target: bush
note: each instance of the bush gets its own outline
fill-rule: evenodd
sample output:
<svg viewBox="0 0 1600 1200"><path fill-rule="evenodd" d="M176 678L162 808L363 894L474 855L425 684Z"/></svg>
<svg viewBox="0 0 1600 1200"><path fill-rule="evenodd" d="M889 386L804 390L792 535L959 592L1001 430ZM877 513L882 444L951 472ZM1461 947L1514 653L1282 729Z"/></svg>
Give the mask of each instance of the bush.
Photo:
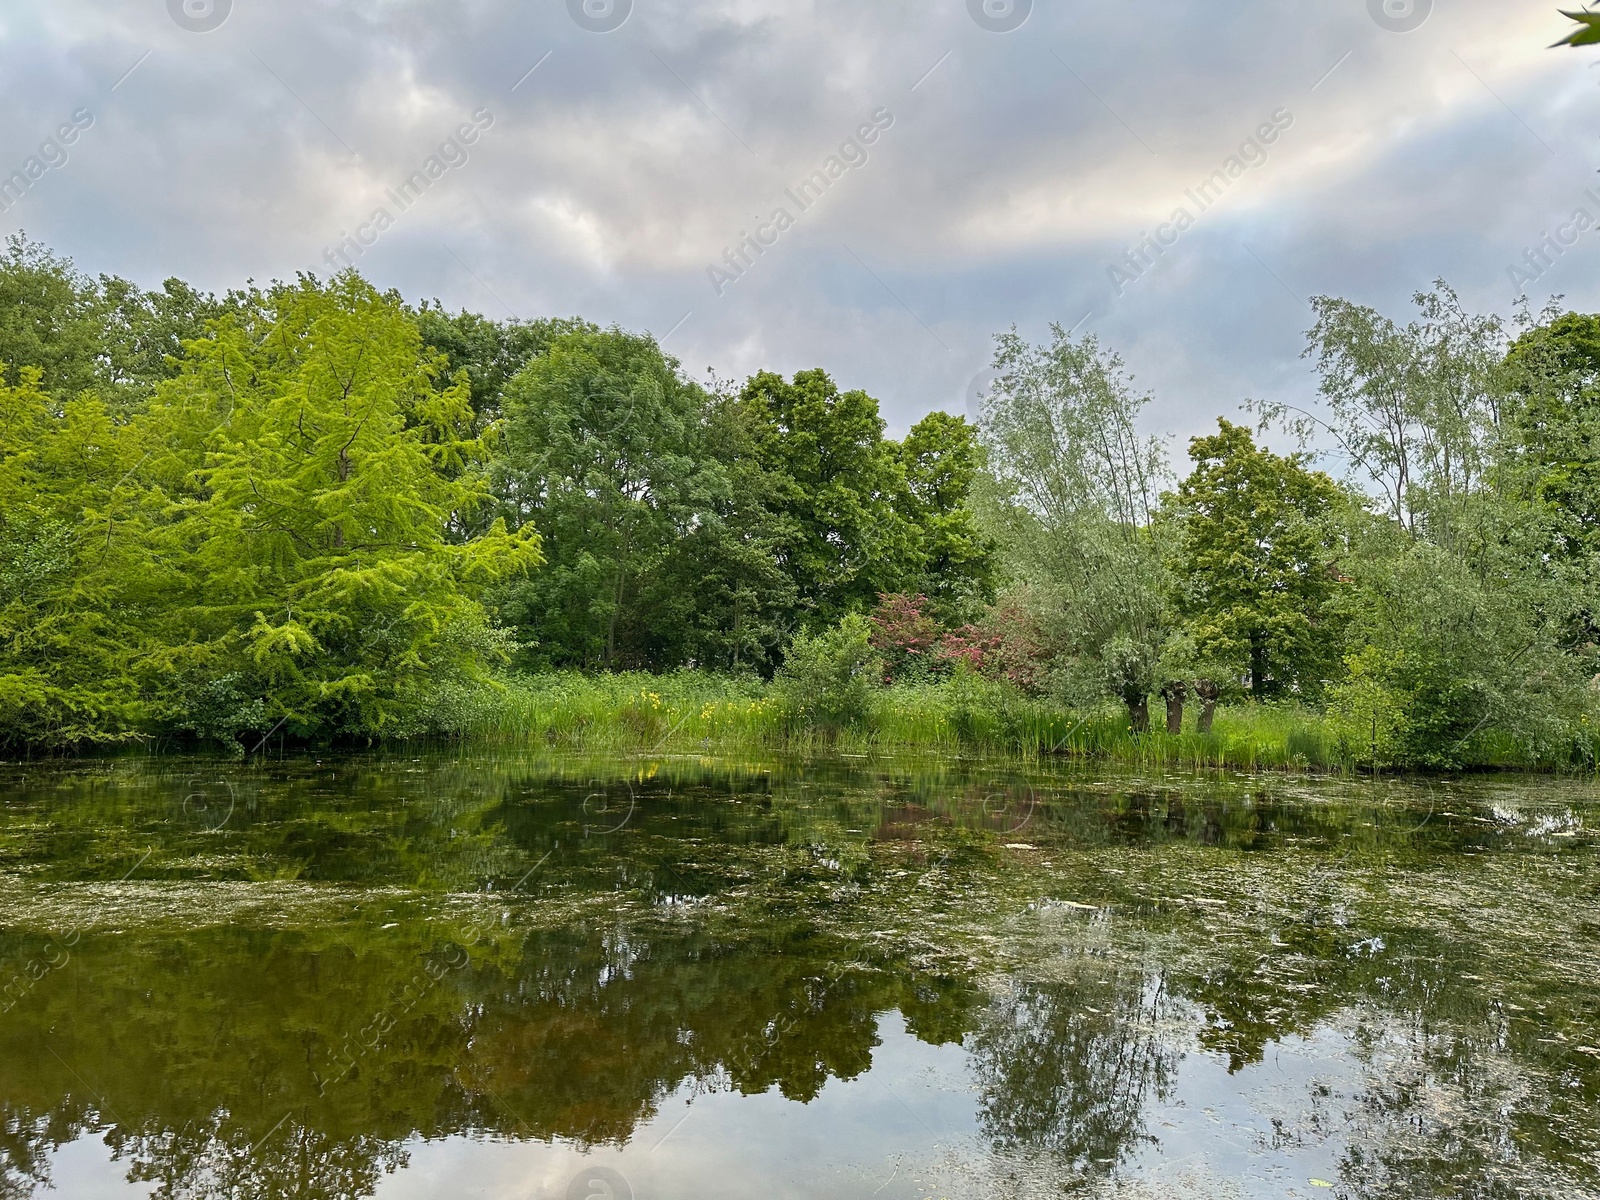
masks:
<svg viewBox="0 0 1600 1200"><path fill-rule="evenodd" d="M884 668L883 683L926 681L946 667L947 663L938 656L940 632L937 622L926 610L927 598L921 595L880 594L878 607L870 619L872 648L883 657Z"/></svg>
<svg viewBox="0 0 1600 1200"><path fill-rule="evenodd" d="M884 669L871 644L873 625L865 618L853 614L815 636L797 636L773 685L788 724L829 733L862 725L870 718L875 691Z"/></svg>
<svg viewBox="0 0 1600 1200"><path fill-rule="evenodd" d="M1407 760L1410 739L1409 714L1413 699L1386 679L1388 673L1383 654L1376 647L1368 646L1346 658L1346 677L1332 688L1328 713L1334 737L1341 755L1348 760L1375 768L1394 766Z"/></svg>

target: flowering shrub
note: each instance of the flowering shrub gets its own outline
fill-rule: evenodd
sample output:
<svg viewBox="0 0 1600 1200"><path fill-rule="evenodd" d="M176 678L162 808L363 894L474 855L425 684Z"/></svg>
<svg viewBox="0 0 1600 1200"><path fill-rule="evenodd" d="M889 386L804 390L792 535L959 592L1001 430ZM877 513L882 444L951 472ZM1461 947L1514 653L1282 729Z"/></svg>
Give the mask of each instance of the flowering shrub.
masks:
<svg viewBox="0 0 1600 1200"><path fill-rule="evenodd" d="M1031 695L1044 692L1050 667L1051 653L1046 646L1035 619L1017 602L1003 602L984 615L980 622L968 624L942 637L937 654L946 661L964 663L976 673L990 679L1004 679Z"/></svg>
<svg viewBox="0 0 1600 1200"><path fill-rule="evenodd" d="M929 600L923 595L898 594L880 594L878 607L870 618L872 647L882 659L884 666L883 682L887 684L925 678L943 665L939 656L941 634L936 621L925 610Z"/></svg>

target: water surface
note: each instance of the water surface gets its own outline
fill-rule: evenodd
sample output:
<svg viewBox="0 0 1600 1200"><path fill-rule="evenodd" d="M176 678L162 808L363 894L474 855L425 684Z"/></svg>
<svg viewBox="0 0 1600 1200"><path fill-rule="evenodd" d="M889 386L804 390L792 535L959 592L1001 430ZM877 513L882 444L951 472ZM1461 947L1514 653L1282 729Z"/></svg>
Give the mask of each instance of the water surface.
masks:
<svg viewBox="0 0 1600 1200"><path fill-rule="evenodd" d="M1437 782L1145 775L1070 766L968 762L624 760L474 753L237 763L172 759L0 765L0 1199L55 1191L65 1197L883 1197L1600 1197L1600 891L1592 782L1509 777Z"/></svg>

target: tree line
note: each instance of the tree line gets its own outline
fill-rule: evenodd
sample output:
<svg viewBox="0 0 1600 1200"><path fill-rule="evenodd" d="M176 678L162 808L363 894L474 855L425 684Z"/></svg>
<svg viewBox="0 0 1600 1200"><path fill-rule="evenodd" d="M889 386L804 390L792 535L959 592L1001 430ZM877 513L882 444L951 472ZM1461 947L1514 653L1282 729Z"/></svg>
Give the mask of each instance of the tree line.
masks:
<svg viewBox="0 0 1600 1200"><path fill-rule="evenodd" d="M874 399L819 370L695 381L651 337L574 318L502 322L380 292L353 272L207 295L176 279L151 292L114 277L92 278L19 234L0 258L0 736L9 747L70 747L165 736L247 744L276 732L308 740L427 733L442 695L520 671L698 670L785 678L800 707L842 716L874 687L976 673L1083 710L1118 703L1139 731L1163 703L1167 729L1207 728L1219 702L1296 702L1340 722L1384 761L1447 766L1496 738L1537 759L1569 755L1594 710L1596 505L1600 503L1600 318L1552 310L1512 322L1468 313L1444 284L1418 296L1418 317L1404 325L1350 301L1320 297L1306 347L1322 389L1316 413L1269 401L1193 440L1180 478L1163 441L1138 432L1147 396L1096 338L998 336L994 381L976 424L936 410L892 440ZM1268 427L1302 445L1281 455L1258 442ZM1330 452L1337 475L1318 470L1312 448Z"/></svg>

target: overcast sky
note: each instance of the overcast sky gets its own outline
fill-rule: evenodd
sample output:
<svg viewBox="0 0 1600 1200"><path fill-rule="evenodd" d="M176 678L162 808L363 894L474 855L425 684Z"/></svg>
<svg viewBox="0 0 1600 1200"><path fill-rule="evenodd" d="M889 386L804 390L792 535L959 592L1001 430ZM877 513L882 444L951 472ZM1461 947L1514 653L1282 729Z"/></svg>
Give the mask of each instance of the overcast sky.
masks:
<svg viewBox="0 0 1600 1200"><path fill-rule="evenodd" d="M66 122L93 122L2 218L94 272L122 274L150 287L175 274L207 289L319 270L345 234L372 242L348 256L376 285L497 316L577 315L655 333L692 375L826 367L843 386L868 389L896 432L933 407L959 412L1000 328L1043 339L1051 321L1101 336L1156 395L1150 426L1186 437L1250 396L1307 399L1315 386L1301 353L1312 294L1340 294L1402 316L1412 292L1443 275L1477 308L1510 312L1523 253L1586 208L1600 225L1600 52L1546 49L1568 28L1552 0L1183 0L1156 6L1093 0L210 0L53 0L0 9L0 166L9 176ZM1557 291L1577 308L1600 309L1600 234L1586 233L1527 288L1536 304ZM772 241L736 277L724 256L748 233ZM1171 242L1140 276L1123 257L1147 235ZM393 197L402 180L433 169L430 187L405 208ZM815 200L799 182L830 167L837 179Z"/></svg>

